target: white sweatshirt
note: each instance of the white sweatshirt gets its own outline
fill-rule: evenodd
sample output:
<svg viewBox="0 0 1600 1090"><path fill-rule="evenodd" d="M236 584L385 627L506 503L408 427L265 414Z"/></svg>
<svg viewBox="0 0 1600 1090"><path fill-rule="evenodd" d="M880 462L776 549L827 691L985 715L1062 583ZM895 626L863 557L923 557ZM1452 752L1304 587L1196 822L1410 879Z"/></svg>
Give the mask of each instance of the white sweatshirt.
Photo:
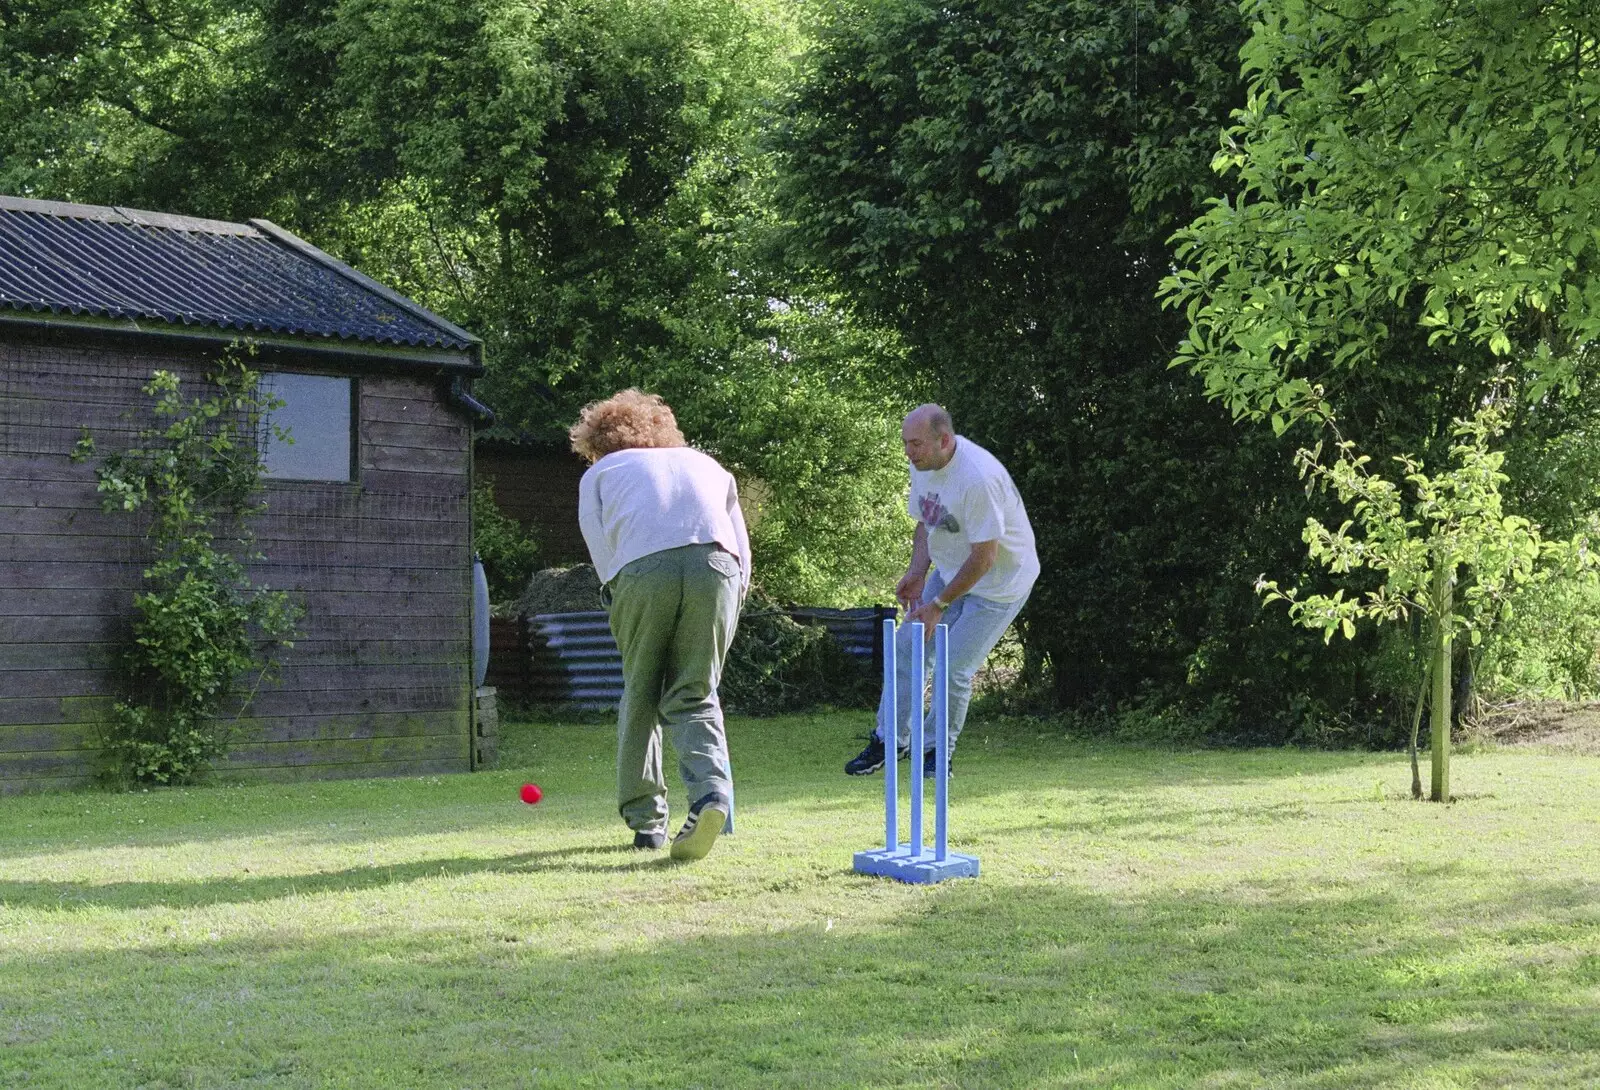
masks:
<svg viewBox="0 0 1600 1090"><path fill-rule="evenodd" d="M649 554L687 545L715 543L741 560L743 590L748 591L751 575L750 547L734 478L711 457L689 447L624 449L602 457L585 472L579 483L579 523L600 581L607 584L624 565Z"/></svg>

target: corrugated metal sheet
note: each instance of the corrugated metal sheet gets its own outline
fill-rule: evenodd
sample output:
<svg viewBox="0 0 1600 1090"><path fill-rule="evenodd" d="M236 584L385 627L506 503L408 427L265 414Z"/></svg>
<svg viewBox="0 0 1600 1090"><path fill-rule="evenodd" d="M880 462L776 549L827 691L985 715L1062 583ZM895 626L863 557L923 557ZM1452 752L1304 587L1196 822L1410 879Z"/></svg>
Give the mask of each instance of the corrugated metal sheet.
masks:
<svg viewBox="0 0 1600 1090"><path fill-rule="evenodd" d="M609 627L608 614L602 611L556 614L538 614L528 618L531 651L530 674L530 694L539 702L564 703L592 709L614 709L620 701L623 689L622 658Z"/></svg>
<svg viewBox="0 0 1600 1090"><path fill-rule="evenodd" d="M870 658L876 663L881 652L882 634L882 620L896 616L894 607L879 607L843 609L816 607L797 607L789 610L788 615L801 624L822 624L847 652L857 657Z"/></svg>
<svg viewBox="0 0 1600 1090"><path fill-rule="evenodd" d="M263 221L244 225L93 206L55 204L0 197L0 309L122 319L157 320L171 324L466 351L477 342L467 333L376 284L305 243Z"/></svg>
<svg viewBox="0 0 1600 1090"><path fill-rule="evenodd" d="M604 611L540 614L526 618L528 641L527 655L528 671L524 697L541 703L561 703L594 710L614 709L620 701L623 689L622 660ZM895 615L891 607L873 607L845 610L803 607L784 611L797 622L823 625L849 654L873 661L875 671L881 672L881 619ZM496 684L515 684L509 676Z"/></svg>

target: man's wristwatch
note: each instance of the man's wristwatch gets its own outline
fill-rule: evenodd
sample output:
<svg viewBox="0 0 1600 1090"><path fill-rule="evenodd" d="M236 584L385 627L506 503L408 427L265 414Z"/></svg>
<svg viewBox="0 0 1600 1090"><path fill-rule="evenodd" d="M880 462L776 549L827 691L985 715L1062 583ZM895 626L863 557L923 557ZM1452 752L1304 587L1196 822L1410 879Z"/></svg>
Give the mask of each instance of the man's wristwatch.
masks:
<svg viewBox="0 0 1600 1090"><path fill-rule="evenodd" d="M941 596L936 596L931 603L936 606L942 611L947 611L952 604Z"/></svg>

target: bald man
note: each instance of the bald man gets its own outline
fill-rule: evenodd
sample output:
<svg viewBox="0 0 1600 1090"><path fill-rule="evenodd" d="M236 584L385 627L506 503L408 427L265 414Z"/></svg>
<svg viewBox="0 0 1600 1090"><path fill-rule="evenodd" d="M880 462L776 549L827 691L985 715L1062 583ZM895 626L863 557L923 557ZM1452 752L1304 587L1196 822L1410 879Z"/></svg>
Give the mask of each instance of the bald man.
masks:
<svg viewBox="0 0 1600 1090"><path fill-rule="evenodd" d="M894 725L899 756L908 756L912 706L922 715L923 701L910 694L912 654L923 654L931 667L933 628L940 623L949 624L949 741L951 755L965 722L974 676L1025 603L1040 570L1033 534L1021 497L1005 467L985 449L955 433L950 415L938 405L925 404L912 411L902 422L902 440L912 472L908 511L916 522L909 565L895 592L910 621L925 624L925 647L912 648L909 624L901 627L896 644L899 723ZM867 747L844 766L848 775L868 775L882 768L886 753L888 693L879 706L877 728ZM923 775L933 776L936 740L931 713L925 721Z"/></svg>

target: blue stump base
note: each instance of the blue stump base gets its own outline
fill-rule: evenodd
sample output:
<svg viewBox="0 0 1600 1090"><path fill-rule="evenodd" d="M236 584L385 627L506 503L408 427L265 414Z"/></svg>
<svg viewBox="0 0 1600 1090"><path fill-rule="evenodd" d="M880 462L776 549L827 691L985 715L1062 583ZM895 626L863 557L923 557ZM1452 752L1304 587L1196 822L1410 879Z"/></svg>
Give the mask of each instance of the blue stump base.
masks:
<svg viewBox="0 0 1600 1090"><path fill-rule="evenodd" d="M913 855L909 845L894 851L883 849L857 852L854 856L854 872L861 874L889 877L908 883L930 884L954 878L979 876L979 859L974 856L949 852L944 860L937 860L932 850Z"/></svg>

